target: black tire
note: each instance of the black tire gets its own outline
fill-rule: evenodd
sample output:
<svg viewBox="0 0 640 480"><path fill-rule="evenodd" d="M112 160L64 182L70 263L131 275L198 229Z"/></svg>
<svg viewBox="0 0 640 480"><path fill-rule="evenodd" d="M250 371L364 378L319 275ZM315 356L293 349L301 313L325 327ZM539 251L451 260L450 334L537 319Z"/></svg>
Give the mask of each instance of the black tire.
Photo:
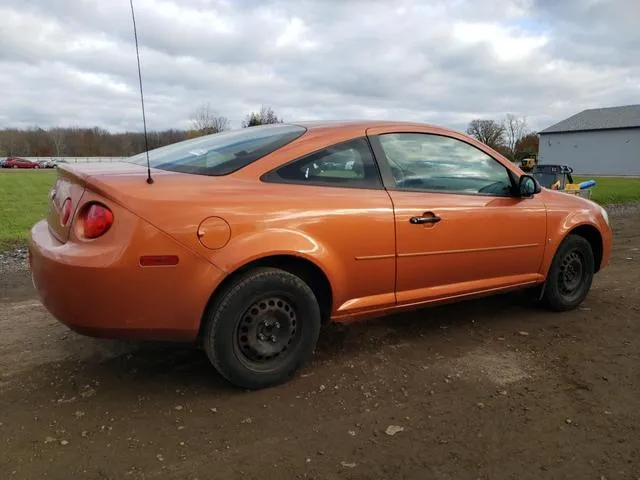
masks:
<svg viewBox="0 0 640 480"><path fill-rule="evenodd" d="M578 235L570 234L563 241L556 252L545 283L542 304L549 309L556 311L567 311L575 308L583 302L590 290L594 274L595 264L593 252L590 244L585 238Z"/></svg>
<svg viewBox="0 0 640 480"><path fill-rule="evenodd" d="M208 358L221 375L231 383L241 388L258 389L274 386L288 381L312 355L320 332L321 314L317 299L309 286L297 276L277 268L259 268L240 276L217 296L207 314L203 342Z"/></svg>

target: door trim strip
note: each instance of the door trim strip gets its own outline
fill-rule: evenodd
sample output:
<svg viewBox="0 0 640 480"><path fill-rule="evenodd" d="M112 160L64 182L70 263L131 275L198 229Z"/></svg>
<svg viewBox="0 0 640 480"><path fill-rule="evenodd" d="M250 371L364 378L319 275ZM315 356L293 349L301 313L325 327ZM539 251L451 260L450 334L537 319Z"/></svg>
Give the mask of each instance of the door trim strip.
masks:
<svg viewBox="0 0 640 480"><path fill-rule="evenodd" d="M534 243L532 244L526 244L506 246L477 248L469 249L447 250L439 251L421 252L403 253L399 253L397 257L409 257L426 256L439 255L456 254L465 253L484 252L516 249L540 247L541 243Z"/></svg>
<svg viewBox="0 0 640 480"><path fill-rule="evenodd" d="M386 259L393 258L397 255L393 254L382 254L380 255L359 256L354 257L357 260L373 260Z"/></svg>

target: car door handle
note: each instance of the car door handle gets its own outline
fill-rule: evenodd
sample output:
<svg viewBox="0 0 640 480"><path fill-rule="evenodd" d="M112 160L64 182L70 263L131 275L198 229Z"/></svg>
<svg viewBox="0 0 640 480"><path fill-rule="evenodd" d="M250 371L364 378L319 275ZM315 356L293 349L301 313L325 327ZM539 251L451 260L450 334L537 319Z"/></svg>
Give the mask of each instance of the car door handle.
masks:
<svg viewBox="0 0 640 480"><path fill-rule="evenodd" d="M427 216L419 216L411 217L409 221L410 221L411 224L421 224L436 223L440 221L441 219L439 216L435 215L431 215Z"/></svg>

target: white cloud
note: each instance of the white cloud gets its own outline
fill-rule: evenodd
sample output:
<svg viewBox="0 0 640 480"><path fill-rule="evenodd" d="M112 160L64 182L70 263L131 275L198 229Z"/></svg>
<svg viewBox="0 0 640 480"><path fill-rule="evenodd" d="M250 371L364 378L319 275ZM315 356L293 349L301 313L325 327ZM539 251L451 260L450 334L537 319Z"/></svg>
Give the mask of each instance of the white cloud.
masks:
<svg viewBox="0 0 640 480"><path fill-rule="evenodd" d="M410 0L135 0L148 123L152 129L188 126L190 112L207 101L237 127L246 113L268 104L285 120L350 118L410 119L463 129L472 118L498 118L508 111L526 116L534 128L543 128L584 108L637 102L640 97L640 36L636 25L640 12L638 0ZM0 120L3 126L95 125L114 130L141 129L135 50L128 2L57 0L4 0L0 10L3 28L0 37Z"/></svg>
<svg viewBox="0 0 640 480"><path fill-rule="evenodd" d="M453 30L453 37L464 44L486 44L500 61L507 62L511 62L519 60L525 60L547 43L548 39L543 35L534 35L512 27L507 27L497 24L493 24L485 22L477 23L462 21L454 23Z"/></svg>
<svg viewBox="0 0 640 480"><path fill-rule="evenodd" d="M276 43L276 47L280 48L287 47L293 48L312 49L318 45L318 43L307 38L306 37L306 33L308 29L303 20L297 17L293 17L284 27L283 31L277 38Z"/></svg>

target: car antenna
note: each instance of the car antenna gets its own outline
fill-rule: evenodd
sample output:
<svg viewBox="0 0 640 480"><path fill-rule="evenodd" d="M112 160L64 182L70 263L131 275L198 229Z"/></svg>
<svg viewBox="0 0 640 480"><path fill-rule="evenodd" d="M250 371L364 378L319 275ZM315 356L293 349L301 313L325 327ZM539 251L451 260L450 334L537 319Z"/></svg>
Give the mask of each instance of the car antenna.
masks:
<svg viewBox="0 0 640 480"><path fill-rule="evenodd" d="M153 180L151 176L148 142L148 136L147 132L143 93L141 72L139 51L137 33L134 10L133 0L130 0L131 11L132 15L134 35L135 40L137 61L140 91L142 111L144 135L146 157L147 163L147 178L146 180L148 184L152 184Z"/></svg>

